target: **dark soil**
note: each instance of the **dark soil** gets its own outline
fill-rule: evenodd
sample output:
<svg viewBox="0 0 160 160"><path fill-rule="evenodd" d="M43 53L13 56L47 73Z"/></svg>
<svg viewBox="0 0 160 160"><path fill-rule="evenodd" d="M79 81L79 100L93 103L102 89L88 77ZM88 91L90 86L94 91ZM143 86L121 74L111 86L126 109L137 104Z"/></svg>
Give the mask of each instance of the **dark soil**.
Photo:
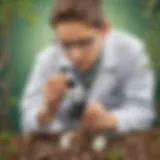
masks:
<svg viewBox="0 0 160 160"><path fill-rule="evenodd" d="M9 139L4 139L0 141L0 160L160 160L160 129L154 129L149 131L138 133L131 134L120 137L109 141L104 151L97 153L90 149L88 145L90 141L86 138L82 137L77 138L77 143L74 143L71 150L63 150L58 147L58 142L59 136L55 135L45 135L15 136Z"/></svg>

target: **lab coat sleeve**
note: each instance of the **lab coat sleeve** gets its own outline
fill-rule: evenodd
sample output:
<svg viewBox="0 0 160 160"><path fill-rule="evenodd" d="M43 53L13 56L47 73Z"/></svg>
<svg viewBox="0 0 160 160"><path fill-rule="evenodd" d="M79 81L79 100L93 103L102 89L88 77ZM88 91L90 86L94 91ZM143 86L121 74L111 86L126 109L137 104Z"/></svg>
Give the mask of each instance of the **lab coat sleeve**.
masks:
<svg viewBox="0 0 160 160"><path fill-rule="evenodd" d="M37 121L37 116L38 112L43 105L44 104L43 99L42 88L43 84L47 77L47 73L48 71L46 61L46 55L49 54L47 50L43 55L38 56L36 60L36 62L34 68L29 77L29 79L23 93L20 105L21 117L21 125L22 131L26 133L27 132L31 133L32 132L42 132L48 129L40 126Z"/></svg>
<svg viewBox="0 0 160 160"><path fill-rule="evenodd" d="M155 111L153 102L154 80L153 72L149 66L149 61L146 55L146 53L144 45L141 45L141 47L135 48L131 48L126 58L127 58L127 62L124 66L125 73L123 77L123 87L124 101L121 106L120 106L112 111L118 121L117 128L117 132L121 134L121 133L125 133L138 130L144 130L150 127L151 127L153 120L155 116Z"/></svg>

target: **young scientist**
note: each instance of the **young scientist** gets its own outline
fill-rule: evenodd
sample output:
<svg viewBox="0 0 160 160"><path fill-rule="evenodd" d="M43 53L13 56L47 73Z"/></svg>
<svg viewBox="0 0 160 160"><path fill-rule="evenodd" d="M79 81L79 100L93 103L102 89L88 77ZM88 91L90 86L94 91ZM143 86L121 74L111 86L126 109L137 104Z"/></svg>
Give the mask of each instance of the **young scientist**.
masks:
<svg viewBox="0 0 160 160"><path fill-rule="evenodd" d="M101 0L56 0L50 22L56 34L57 41L42 52L38 58L23 95L21 107L22 127L24 132L57 132L75 128L80 125L91 131L112 131L118 134L127 133L133 131L144 130L150 128L155 115L155 111L153 105L153 76L152 71L148 69L149 61L145 53L145 45L137 38L121 31L111 28L109 24L105 21L102 6ZM73 101L80 96L76 89L72 92L72 96L69 95L68 88L68 75L61 71L67 66L69 69L69 74L73 76L77 86L84 91L86 102L80 118L77 118L71 115L69 110Z"/></svg>

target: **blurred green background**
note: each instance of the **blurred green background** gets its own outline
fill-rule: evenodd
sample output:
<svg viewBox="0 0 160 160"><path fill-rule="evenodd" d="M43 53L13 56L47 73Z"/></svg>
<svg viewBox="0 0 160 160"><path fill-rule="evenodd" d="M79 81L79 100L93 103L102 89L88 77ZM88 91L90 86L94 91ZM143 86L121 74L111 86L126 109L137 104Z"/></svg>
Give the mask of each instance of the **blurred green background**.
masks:
<svg viewBox="0 0 160 160"><path fill-rule="evenodd" d="M19 120L19 102L21 95L23 89L27 81L28 76L32 69L33 64L36 57L43 49L52 43L54 35L53 29L49 27L48 21L50 14L53 1L54 0L1 0L0 5L0 42L1 46L0 55L0 111L0 115L6 117L7 115L7 121L2 124L3 128L9 129L13 131L20 131ZM114 27L123 29L125 31L129 32L138 36L146 42L148 47L148 52L153 62L153 66L157 76L157 81L159 81L159 71L158 73L160 62L159 57L160 47L159 43L160 41L160 11L160 1L158 0L104 0L104 6L106 18L112 25ZM157 105L158 104L159 96L159 87L157 86L156 96L155 96ZM2 86L6 86L4 90Z"/></svg>

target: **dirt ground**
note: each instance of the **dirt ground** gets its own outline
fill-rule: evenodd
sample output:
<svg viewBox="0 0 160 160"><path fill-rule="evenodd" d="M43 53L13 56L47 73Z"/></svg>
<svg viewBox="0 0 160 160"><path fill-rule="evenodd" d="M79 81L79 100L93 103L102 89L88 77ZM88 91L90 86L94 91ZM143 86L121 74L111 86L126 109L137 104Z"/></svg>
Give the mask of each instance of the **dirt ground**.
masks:
<svg viewBox="0 0 160 160"><path fill-rule="evenodd" d="M64 150L60 149L58 145L59 135L34 135L26 136L18 135L14 136L9 139L5 138L0 140L0 160L160 160L160 129L155 129L145 132L131 134L120 137L109 141L104 151L100 152L95 152L89 148L88 143L89 145L89 137L85 138L81 137L77 138L76 143L74 143L71 150Z"/></svg>

